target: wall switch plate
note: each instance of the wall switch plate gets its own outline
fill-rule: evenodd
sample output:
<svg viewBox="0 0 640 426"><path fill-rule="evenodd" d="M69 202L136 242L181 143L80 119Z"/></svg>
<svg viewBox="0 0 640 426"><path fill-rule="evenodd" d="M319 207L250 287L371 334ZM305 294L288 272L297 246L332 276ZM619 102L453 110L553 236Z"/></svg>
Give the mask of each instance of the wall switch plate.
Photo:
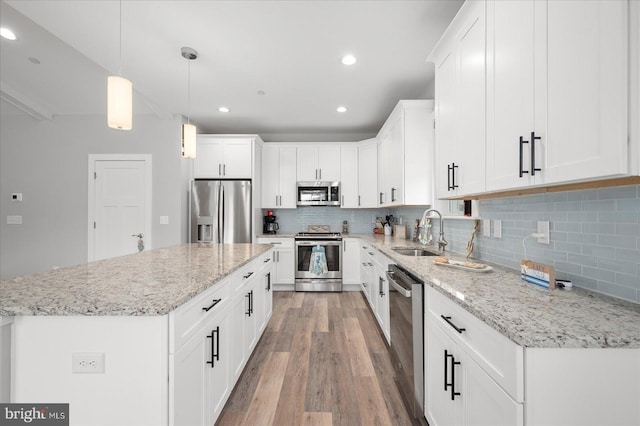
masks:
<svg viewBox="0 0 640 426"><path fill-rule="evenodd" d="M7 216L6 223L10 225L21 225L22 223L22 216L20 215L15 215L11 216Z"/></svg>
<svg viewBox="0 0 640 426"><path fill-rule="evenodd" d="M11 200L15 202L22 202L23 198L23 194L21 193L12 193L11 196Z"/></svg>
<svg viewBox="0 0 640 426"><path fill-rule="evenodd" d="M494 231L494 238L502 238L501 220L494 220L493 224L494 226L493 233Z"/></svg>
<svg viewBox="0 0 640 426"><path fill-rule="evenodd" d="M105 371L105 353L72 353L72 373L87 374L103 374Z"/></svg>
<svg viewBox="0 0 640 426"><path fill-rule="evenodd" d="M488 219L484 219L482 222L482 230L483 234L481 234L485 237L490 237L491 235L491 231L490 222L492 222Z"/></svg>
<svg viewBox="0 0 640 426"><path fill-rule="evenodd" d="M169 223L169 216L160 216L160 224L163 225L168 225Z"/></svg>
<svg viewBox="0 0 640 426"><path fill-rule="evenodd" d="M539 234L543 234L543 237L536 238L538 243L546 244L550 244L550 237L549 239L550 231L550 225L549 221L538 221L537 224L537 233Z"/></svg>

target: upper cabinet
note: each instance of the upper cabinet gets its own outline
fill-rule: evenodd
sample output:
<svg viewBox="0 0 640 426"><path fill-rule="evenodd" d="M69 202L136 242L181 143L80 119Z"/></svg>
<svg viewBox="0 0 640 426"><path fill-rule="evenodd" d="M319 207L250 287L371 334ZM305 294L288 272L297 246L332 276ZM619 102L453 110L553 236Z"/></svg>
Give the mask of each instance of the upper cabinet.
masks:
<svg viewBox="0 0 640 426"><path fill-rule="evenodd" d="M378 190L378 206L383 207L405 205L433 205L432 179L433 173L433 101L427 100L411 100L409 101L400 101L389 116L378 135L378 150L377 157L378 174L377 178Z"/></svg>
<svg viewBox="0 0 640 426"><path fill-rule="evenodd" d="M486 32L485 3L481 1L471 1L465 3L431 56L436 71L435 86L435 138L436 142L435 167L436 194L438 198L452 198L485 191L485 152L486 94L485 90L486 68L485 63L486 51Z"/></svg>
<svg viewBox="0 0 640 426"><path fill-rule="evenodd" d="M378 177L377 160L377 143L375 138L358 143L358 161L357 165L358 177L358 207L365 208L374 208L378 206L377 175ZM355 168L351 164L352 169Z"/></svg>
<svg viewBox="0 0 640 426"><path fill-rule="evenodd" d="M307 147L297 147L297 181L340 181L340 161L341 151L339 146L324 147L312 146Z"/></svg>
<svg viewBox="0 0 640 426"><path fill-rule="evenodd" d="M296 147L283 147L266 144L263 148L262 153L262 208L296 208Z"/></svg>
<svg viewBox="0 0 640 426"><path fill-rule="evenodd" d="M628 86L629 2L624 0L555 1L533 0L503 1L466 1L429 58L435 64L436 126L436 189L438 198L453 198L532 186L551 185L624 176L630 172L628 156Z"/></svg>
<svg viewBox="0 0 640 426"><path fill-rule="evenodd" d="M253 139L249 137L243 138L231 138L223 136L213 135L197 135L197 155L194 161L194 178L211 178L215 179L219 178L230 179L252 179L252 155Z"/></svg>
<svg viewBox="0 0 640 426"><path fill-rule="evenodd" d="M348 145L343 145L340 149L341 156L340 161L341 168L340 173L341 178L340 182L341 200L340 206L343 208L359 208L358 175L358 144L353 143Z"/></svg>
<svg viewBox="0 0 640 426"><path fill-rule="evenodd" d="M488 88L487 191L500 190L532 185L550 184L619 176L628 173L627 148L627 87L628 5L626 1L530 1L487 1Z"/></svg>

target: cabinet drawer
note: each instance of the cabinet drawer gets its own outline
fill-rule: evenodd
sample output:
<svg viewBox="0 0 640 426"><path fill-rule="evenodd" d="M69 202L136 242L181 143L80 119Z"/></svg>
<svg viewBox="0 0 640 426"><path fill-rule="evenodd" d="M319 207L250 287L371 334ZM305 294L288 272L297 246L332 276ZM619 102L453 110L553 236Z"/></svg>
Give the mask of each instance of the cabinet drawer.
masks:
<svg viewBox="0 0 640 426"><path fill-rule="evenodd" d="M257 243L264 244L273 244L275 249L283 247L292 248L294 247L294 238L275 238L265 237L261 237L257 239Z"/></svg>
<svg viewBox="0 0 640 426"><path fill-rule="evenodd" d="M169 313L170 334L169 339L170 353L174 353L192 336L197 332L202 325L214 315L220 312L229 304L231 294L230 289L230 283L235 280L235 273L209 288L199 295Z"/></svg>
<svg viewBox="0 0 640 426"><path fill-rule="evenodd" d="M451 300L434 289L429 287L427 299L428 320L438 323L453 340L494 380L517 402L523 402L523 348L510 340Z"/></svg>

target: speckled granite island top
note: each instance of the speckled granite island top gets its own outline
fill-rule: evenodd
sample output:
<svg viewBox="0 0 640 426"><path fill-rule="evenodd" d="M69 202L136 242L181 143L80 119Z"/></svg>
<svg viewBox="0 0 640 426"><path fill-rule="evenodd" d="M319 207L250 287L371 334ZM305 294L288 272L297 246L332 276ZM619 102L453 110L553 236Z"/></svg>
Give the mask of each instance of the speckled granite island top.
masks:
<svg viewBox="0 0 640 426"><path fill-rule="evenodd" d="M400 255L393 251L393 247L417 247L419 243L390 237L366 235L352 235L370 244L396 262L422 277L427 284L437 289L471 313L521 346L539 348L640 348L640 305L627 302L574 287L570 290L555 289L550 291L521 281L519 272L491 264L493 271L480 273L464 271L434 264L433 257L413 257ZM447 252L446 257L456 260L465 260L465 257Z"/></svg>
<svg viewBox="0 0 640 426"><path fill-rule="evenodd" d="M0 316L35 315L76 315L117 316L164 315L197 295L253 259L271 249L271 244L201 244L183 244L61 269L44 273L36 274L0 281Z"/></svg>

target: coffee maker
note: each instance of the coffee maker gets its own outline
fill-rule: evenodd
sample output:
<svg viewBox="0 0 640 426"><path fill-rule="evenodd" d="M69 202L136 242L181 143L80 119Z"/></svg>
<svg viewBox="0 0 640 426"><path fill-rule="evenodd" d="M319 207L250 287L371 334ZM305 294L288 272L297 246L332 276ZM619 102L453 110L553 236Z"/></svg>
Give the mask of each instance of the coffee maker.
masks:
<svg viewBox="0 0 640 426"><path fill-rule="evenodd" d="M276 232L279 228L279 226L277 222L276 221L276 217L271 210L268 210L266 216L264 216L263 229L263 233L266 234L276 234Z"/></svg>

